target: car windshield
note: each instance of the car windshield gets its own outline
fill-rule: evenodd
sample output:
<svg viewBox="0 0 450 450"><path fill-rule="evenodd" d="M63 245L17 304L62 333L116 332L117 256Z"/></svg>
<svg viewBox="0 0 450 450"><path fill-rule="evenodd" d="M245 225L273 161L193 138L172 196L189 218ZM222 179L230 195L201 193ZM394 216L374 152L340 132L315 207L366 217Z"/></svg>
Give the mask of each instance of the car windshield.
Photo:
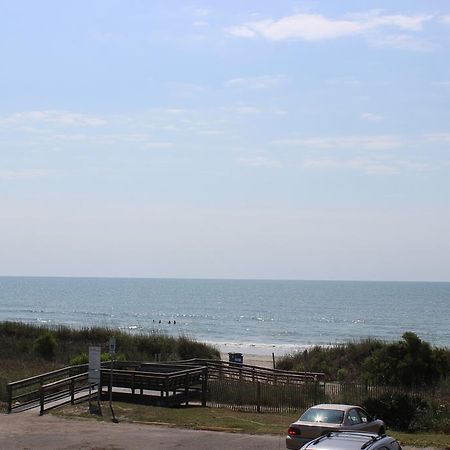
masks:
<svg viewBox="0 0 450 450"><path fill-rule="evenodd" d="M328 409L310 408L300 417L299 421L312 422L317 422L326 423L339 424L343 422L344 412L339 410Z"/></svg>

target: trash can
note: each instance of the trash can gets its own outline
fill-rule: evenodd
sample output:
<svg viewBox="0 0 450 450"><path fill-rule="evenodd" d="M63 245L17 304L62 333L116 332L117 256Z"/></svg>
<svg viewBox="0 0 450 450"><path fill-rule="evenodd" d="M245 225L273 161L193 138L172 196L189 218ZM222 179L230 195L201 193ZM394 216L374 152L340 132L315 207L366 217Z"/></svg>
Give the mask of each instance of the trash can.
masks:
<svg viewBox="0 0 450 450"><path fill-rule="evenodd" d="M243 363L243 354L241 353L228 353L229 357L229 362L234 364L235 365L240 365L240 367Z"/></svg>

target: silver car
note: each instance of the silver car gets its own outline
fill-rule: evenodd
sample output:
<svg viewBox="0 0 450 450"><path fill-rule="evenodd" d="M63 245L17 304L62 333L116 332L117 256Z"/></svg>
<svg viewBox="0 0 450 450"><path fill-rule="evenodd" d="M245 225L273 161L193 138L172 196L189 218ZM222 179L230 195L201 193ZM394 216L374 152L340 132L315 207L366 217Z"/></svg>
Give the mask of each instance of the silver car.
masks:
<svg viewBox="0 0 450 450"><path fill-rule="evenodd" d="M331 432L305 444L302 448L302 450L371 450L402 450L398 441L391 437L384 435L379 435L374 433L370 433L347 431L342 431L338 432Z"/></svg>
<svg viewBox="0 0 450 450"><path fill-rule="evenodd" d="M292 450L299 450L306 443L320 436L328 433L332 431L346 430L351 431L366 431L380 434L384 434L385 430L385 423L381 420L373 419L363 408L353 405L331 404L320 404L307 409L298 420L290 425L286 439L286 448Z"/></svg>

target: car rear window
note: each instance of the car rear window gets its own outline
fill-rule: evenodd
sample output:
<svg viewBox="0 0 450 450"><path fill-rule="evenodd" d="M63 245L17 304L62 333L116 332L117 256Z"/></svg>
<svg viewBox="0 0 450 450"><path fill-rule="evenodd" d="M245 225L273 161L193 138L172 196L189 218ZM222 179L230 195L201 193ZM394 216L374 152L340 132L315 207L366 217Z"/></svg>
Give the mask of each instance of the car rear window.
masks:
<svg viewBox="0 0 450 450"><path fill-rule="evenodd" d="M344 412L339 410L327 409L311 408L302 415L299 420L307 422L315 422L328 423L339 424L343 422Z"/></svg>

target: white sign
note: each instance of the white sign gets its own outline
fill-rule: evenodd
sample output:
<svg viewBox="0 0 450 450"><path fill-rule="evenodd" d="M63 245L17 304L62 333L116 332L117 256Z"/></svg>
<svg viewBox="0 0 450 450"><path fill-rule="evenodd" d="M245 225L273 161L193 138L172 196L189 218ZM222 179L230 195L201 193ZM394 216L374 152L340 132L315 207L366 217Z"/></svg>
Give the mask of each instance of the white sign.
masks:
<svg viewBox="0 0 450 450"><path fill-rule="evenodd" d="M115 337L111 337L109 341L109 353L110 355L114 355L116 351L116 339Z"/></svg>
<svg viewBox="0 0 450 450"><path fill-rule="evenodd" d="M101 346L89 346L89 363L88 376L88 380L90 384L100 384L100 379L101 371L100 373L101 365Z"/></svg>

